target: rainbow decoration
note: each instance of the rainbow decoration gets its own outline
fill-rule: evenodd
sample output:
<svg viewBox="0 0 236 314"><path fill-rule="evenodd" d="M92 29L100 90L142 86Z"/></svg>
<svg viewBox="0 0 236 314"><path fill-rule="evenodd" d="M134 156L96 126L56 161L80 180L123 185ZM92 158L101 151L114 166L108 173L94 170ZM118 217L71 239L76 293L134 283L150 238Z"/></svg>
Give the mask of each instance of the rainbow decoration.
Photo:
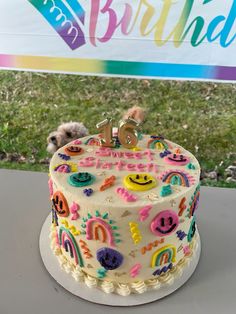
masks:
<svg viewBox="0 0 236 314"><path fill-rule="evenodd" d="M38 71L61 73L82 74L86 73L100 75L111 75L137 77L164 78L200 79L227 81L236 81L236 67L228 66L224 66L189 64L156 63L150 62L142 62L107 60L86 59L74 58L49 57L41 56L32 56L14 55L0 54L0 68L4 69Z"/></svg>
<svg viewBox="0 0 236 314"><path fill-rule="evenodd" d="M71 232L62 226L61 226L59 230L59 240L60 246L62 246L63 247L65 251L70 253L71 258L74 258L76 266L77 265L79 264L80 268L81 267L85 266L84 265L81 253L80 254L80 250L74 237Z"/></svg>
<svg viewBox="0 0 236 314"><path fill-rule="evenodd" d="M77 167L76 164L68 163L62 163L64 164L60 164L56 166L55 165L54 171L62 173L66 173L75 172L77 171Z"/></svg>
<svg viewBox="0 0 236 314"><path fill-rule="evenodd" d="M159 177L162 181L162 182L167 183L173 185L177 185L185 187L190 187L195 182L194 177L185 172L177 170L169 170L167 171L162 173Z"/></svg>
<svg viewBox="0 0 236 314"><path fill-rule="evenodd" d="M161 266L168 263L174 263L176 260L176 247L172 245L166 245L155 252L152 256L151 263L151 267L153 268L157 266Z"/></svg>
<svg viewBox="0 0 236 314"><path fill-rule="evenodd" d="M170 144L168 144L162 136L151 136L151 138L148 142L148 148L153 149L157 149L162 151L167 150L168 150L170 147L171 149Z"/></svg>
<svg viewBox="0 0 236 314"><path fill-rule="evenodd" d="M100 142L98 138L92 137L91 137L87 140L86 140L84 144L86 145L95 146L100 146Z"/></svg>
<svg viewBox="0 0 236 314"><path fill-rule="evenodd" d="M114 221L109 219L108 214L108 213L101 215L99 211L96 211L95 216L95 217L88 213L87 217L84 217L83 220L84 223L81 225L85 230L80 233L85 234L86 234L86 239L89 240L95 240L100 241L103 243L107 243L112 246L115 246L115 243L117 243L121 242L120 238L119 240L120 234L115 231L119 228L118 227L114 225Z"/></svg>

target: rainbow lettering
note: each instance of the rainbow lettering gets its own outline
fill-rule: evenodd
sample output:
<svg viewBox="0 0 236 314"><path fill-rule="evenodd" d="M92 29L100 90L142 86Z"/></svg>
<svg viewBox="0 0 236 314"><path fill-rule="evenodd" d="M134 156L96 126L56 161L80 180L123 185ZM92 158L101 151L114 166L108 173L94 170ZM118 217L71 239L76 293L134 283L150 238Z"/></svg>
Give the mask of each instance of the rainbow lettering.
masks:
<svg viewBox="0 0 236 314"><path fill-rule="evenodd" d="M236 39L236 35L232 31L236 18L236 0L234 0L227 14L214 16L209 20L197 14L202 11L214 12L214 0L202 1L200 5L199 0L189 0L181 1L177 6L176 2L172 0L158 1L155 4L149 0L140 0L130 4L128 1L116 6L116 0L91 0L83 7L78 0L70 0L66 1L54 0L28 0L43 16L57 32L68 45L72 49L77 49L86 44L86 36L90 44L96 47L98 43L105 43L110 41L116 34L118 30L125 36L130 36L134 30L138 31L141 37L147 37L152 38L157 47L165 46L168 42L172 42L175 48L179 48L188 39L192 47L197 47L206 42L211 43L218 41L221 47L225 48L231 45ZM171 17L174 10L178 16L174 25ZM102 34L99 27L100 23L104 23ZM85 31L85 25L89 26ZM167 35L166 29L170 29ZM196 5L198 9L195 14Z"/></svg>

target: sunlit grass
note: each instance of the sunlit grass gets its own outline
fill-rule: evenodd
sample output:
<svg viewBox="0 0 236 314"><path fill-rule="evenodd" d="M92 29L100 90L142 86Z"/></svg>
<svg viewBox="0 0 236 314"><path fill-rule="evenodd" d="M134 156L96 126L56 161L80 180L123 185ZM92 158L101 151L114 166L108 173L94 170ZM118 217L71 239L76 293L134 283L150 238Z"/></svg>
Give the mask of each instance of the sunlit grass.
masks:
<svg viewBox="0 0 236 314"><path fill-rule="evenodd" d="M151 134L162 134L166 137L182 145L196 155L205 170L213 170L217 167L223 176L224 169L234 161L236 150L236 86L229 84L197 83L185 82L153 81L129 79L88 77L73 76L67 75L39 74L12 72L0 72L0 151L10 154L17 153L26 158L23 163L1 161L0 167L46 171L48 167L40 164L40 160L48 156L46 150L46 139L49 132L56 129L59 124L70 121L82 121L88 128L91 134L96 132L96 123L103 119L102 112L111 112L115 120L119 120L125 110L134 105L139 105L147 109L148 113L147 118L143 126L143 132Z"/></svg>

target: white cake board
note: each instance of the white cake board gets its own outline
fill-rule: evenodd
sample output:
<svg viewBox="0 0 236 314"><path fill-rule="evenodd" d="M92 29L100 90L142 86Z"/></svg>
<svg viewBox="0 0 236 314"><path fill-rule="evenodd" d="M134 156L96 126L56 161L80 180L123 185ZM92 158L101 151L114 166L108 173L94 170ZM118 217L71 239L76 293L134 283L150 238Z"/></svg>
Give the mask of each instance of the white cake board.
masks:
<svg viewBox="0 0 236 314"><path fill-rule="evenodd" d="M158 290L151 290L142 294L132 294L125 297L115 294L107 294L99 289L87 287L85 283L81 282L76 282L72 275L67 273L61 269L57 257L53 253L50 247L50 241L49 237L51 222L51 213L45 221L42 227L39 242L40 251L43 262L46 268L50 274L60 285L73 294L81 298L94 303L113 306L132 306L146 304L160 299L172 293L185 284L194 272L200 259L201 247L200 236L197 237L197 249L188 267L185 268L181 277L175 279L174 283L170 286L163 286Z"/></svg>

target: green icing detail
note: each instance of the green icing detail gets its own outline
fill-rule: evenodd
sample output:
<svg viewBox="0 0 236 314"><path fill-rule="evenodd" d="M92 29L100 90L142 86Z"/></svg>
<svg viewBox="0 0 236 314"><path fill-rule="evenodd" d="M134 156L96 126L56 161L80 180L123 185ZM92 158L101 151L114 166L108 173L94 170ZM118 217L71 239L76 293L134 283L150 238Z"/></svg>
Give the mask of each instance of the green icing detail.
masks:
<svg viewBox="0 0 236 314"><path fill-rule="evenodd" d="M171 184L173 185L177 185L181 186L182 185L180 177L177 176L173 176L171 179Z"/></svg>
<svg viewBox="0 0 236 314"><path fill-rule="evenodd" d="M92 217L93 216L89 213L88 212L87 216L90 220Z"/></svg>
<svg viewBox="0 0 236 314"><path fill-rule="evenodd" d="M106 213L102 215L102 218L105 219L108 217L108 213Z"/></svg>
<svg viewBox="0 0 236 314"><path fill-rule="evenodd" d="M101 268L97 270L98 278L102 279L103 278L107 275L106 274L107 270L103 268Z"/></svg>
<svg viewBox="0 0 236 314"><path fill-rule="evenodd" d="M195 164L189 163L187 166L187 168L191 170L195 170L197 168L193 165Z"/></svg>
<svg viewBox="0 0 236 314"><path fill-rule="evenodd" d="M166 185L168 186L163 186L160 193L161 196L164 197L169 195L172 194L172 190L170 185Z"/></svg>
<svg viewBox="0 0 236 314"><path fill-rule="evenodd" d="M99 217L100 215L99 211L96 211L95 214L96 217Z"/></svg>
<svg viewBox="0 0 236 314"><path fill-rule="evenodd" d="M111 227L113 230L117 230L119 228L117 226L113 226Z"/></svg>
<svg viewBox="0 0 236 314"><path fill-rule="evenodd" d="M77 172L79 173L75 173L70 176L69 176L67 180L69 184L75 187L82 187L87 186L93 184L95 180L95 176L86 172Z"/></svg>
<svg viewBox="0 0 236 314"><path fill-rule="evenodd" d="M143 136L141 132L138 132L138 140L142 140L143 138Z"/></svg>

